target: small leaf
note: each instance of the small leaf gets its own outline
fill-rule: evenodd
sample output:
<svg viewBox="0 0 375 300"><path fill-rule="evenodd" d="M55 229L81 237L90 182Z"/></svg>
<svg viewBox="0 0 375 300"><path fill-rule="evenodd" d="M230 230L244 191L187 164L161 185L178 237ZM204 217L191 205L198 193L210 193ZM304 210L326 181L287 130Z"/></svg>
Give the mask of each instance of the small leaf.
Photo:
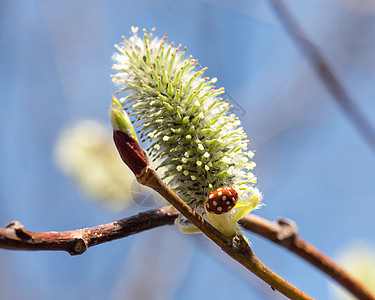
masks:
<svg viewBox="0 0 375 300"><path fill-rule="evenodd" d="M234 223L238 221L253 210L259 203L260 202L260 198L259 194L255 194L246 202L242 201L238 201L234 208L234 209L238 209L237 210L233 216L231 218Z"/></svg>

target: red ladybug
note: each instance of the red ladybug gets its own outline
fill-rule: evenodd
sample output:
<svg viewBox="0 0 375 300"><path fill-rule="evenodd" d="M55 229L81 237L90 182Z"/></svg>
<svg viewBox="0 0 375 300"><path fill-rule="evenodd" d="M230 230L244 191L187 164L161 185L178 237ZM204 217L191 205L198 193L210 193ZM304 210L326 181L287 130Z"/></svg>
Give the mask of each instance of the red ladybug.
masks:
<svg viewBox="0 0 375 300"><path fill-rule="evenodd" d="M231 210L235 205L238 199L238 195L235 189L229 186L227 187L222 187L212 192L211 192L206 201L205 207L206 207L207 212L214 214L222 214L227 212Z"/></svg>

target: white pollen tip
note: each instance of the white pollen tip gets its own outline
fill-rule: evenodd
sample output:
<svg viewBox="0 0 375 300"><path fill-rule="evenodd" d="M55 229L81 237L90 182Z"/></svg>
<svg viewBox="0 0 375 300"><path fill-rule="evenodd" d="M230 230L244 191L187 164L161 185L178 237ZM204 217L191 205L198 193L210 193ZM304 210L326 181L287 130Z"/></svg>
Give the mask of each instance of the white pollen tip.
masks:
<svg viewBox="0 0 375 300"><path fill-rule="evenodd" d="M218 206L220 207L217 207L217 209L218 211L222 211L222 207Z"/></svg>
<svg viewBox="0 0 375 300"><path fill-rule="evenodd" d="M221 191L217 194L220 196L222 196L222 192Z"/></svg>
<svg viewBox="0 0 375 300"><path fill-rule="evenodd" d="M214 198L214 194L212 194L209 196L209 200L210 199Z"/></svg>
<svg viewBox="0 0 375 300"><path fill-rule="evenodd" d="M222 199L223 200L225 201L227 198L226 196L223 196Z"/></svg>

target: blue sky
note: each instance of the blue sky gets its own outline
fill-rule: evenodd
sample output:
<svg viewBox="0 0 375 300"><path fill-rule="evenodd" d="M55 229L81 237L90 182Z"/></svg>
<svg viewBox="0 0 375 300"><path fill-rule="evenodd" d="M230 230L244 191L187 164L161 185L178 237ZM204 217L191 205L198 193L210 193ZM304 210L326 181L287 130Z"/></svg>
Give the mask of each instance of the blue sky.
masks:
<svg viewBox="0 0 375 300"><path fill-rule="evenodd" d="M331 256L335 256L342 248L359 240L375 244L374 228L375 154L331 97L319 78L282 27L267 1L134 1L36 1L3 1L0 22L0 141L0 223L2 227L13 220L19 220L30 230L38 231L74 229L102 224L144 210L136 205L121 213L114 213L92 203L78 192L73 182L59 171L53 160L53 149L59 132L74 121L90 118L109 125L108 110L111 94L116 90L110 79L113 44L120 42L122 34L129 36L132 24L148 30L156 26L155 34L162 36L168 31L168 40L183 44L207 71L208 76L215 77L245 113L241 120L250 140L250 148L256 150L258 185L264 196L265 206L254 212L272 221L281 216L295 220L303 237ZM225 299L229 297L240 299L281 299L257 278L223 255L210 241L199 235L189 236L180 234L176 228L168 227L89 249L83 256L71 257L65 253L0 251L0 299L82 299L132 299L138 295L152 295L151 299ZM320 0L316 1L287 1L304 29L329 61L358 106L374 124L375 94L374 10L370 6L364 11L343 0ZM254 251L266 264L305 292L318 299L330 299L327 277L285 250L249 233ZM225 286L214 285L221 280L228 282Z"/></svg>

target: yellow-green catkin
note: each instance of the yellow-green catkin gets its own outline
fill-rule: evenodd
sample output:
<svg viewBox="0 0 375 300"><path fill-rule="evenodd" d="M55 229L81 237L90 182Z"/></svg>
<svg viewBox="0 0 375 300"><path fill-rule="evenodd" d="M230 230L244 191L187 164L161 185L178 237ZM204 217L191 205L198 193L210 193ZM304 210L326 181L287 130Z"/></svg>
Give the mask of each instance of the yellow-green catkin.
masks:
<svg viewBox="0 0 375 300"><path fill-rule="evenodd" d="M224 88L215 88L216 77L212 79L203 76L205 69L197 69L197 59L185 56L186 48L182 50L181 45L177 47L166 42L166 35L161 39L153 36L153 29L149 35L145 32L139 36L137 28L131 27L134 35L115 46L118 51L113 56L114 64L113 69L117 71L113 76L113 81L119 88L119 92L126 91L126 97L120 99L127 111L135 117L142 137L151 144L148 151L158 169L165 171L161 175L181 198L200 214L204 214L204 203L208 195L219 187L230 186L237 190L240 201L251 201L251 207L256 207L261 199L261 194L255 186L256 178L251 171L256 165L252 160L254 153L248 150L248 140L239 120L234 114L229 113L231 105L220 97L224 92Z"/></svg>

